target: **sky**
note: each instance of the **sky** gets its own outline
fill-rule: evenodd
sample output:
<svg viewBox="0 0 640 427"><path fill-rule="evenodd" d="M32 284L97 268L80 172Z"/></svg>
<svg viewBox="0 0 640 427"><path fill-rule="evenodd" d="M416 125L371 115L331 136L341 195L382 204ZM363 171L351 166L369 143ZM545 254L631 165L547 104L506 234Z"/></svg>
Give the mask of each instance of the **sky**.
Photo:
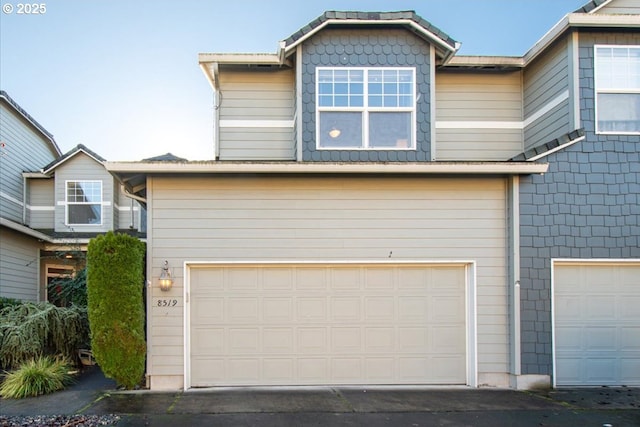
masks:
<svg viewBox="0 0 640 427"><path fill-rule="evenodd" d="M63 153L81 143L109 161L136 161L170 152L190 160L213 159L213 92L198 64L198 53L276 53L277 44L328 10L390 11L412 10L462 44L459 55L521 56L566 14L586 4L589 0L39 0L38 14L27 14L18 0L0 0L0 87L52 134Z"/></svg>

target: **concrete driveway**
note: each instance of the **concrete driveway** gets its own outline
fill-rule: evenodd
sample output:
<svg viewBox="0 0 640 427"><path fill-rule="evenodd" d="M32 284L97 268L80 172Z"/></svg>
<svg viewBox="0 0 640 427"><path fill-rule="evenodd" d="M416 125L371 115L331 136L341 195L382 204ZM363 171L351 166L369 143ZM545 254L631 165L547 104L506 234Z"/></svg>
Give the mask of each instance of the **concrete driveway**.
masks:
<svg viewBox="0 0 640 427"><path fill-rule="evenodd" d="M421 388L407 387L377 388L361 387L268 388L221 388L181 392L116 391L114 382L105 379L97 369L84 374L76 385L64 391L42 397L19 400L0 400L0 414L13 415L76 414L93 415L116 414L120 416L117 426L326 426L525 426L602 426L610 423L613 427L640 426L640 388L611 388L567 389L536 392L519 392L514 390L428 387Z"/></svg>

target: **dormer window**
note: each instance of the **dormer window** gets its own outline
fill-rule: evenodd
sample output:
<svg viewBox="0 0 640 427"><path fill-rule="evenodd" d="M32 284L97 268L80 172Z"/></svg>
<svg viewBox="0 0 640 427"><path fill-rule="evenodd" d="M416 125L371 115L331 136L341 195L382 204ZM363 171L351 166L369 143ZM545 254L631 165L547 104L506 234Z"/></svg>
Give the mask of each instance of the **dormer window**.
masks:
<svg viewBox="0 0 640 427"><path fill-rule="evenodd" d="M374 149L380 150L415 149L415 68L332 68L318 67L316 73L316 115L317 149L345 150Z"/></svg>
<svg viewBox="0 0 640 427"><path fill-rule="evenodd" d="M102 181L66 181L66 225L101 225L102 221Z"/></svg>

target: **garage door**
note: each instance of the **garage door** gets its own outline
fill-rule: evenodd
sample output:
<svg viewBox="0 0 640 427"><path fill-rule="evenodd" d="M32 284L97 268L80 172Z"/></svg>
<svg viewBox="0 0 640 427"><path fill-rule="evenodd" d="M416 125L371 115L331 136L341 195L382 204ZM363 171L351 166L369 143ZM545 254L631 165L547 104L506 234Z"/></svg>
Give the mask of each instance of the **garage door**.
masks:
<svg viewBox="0 0 640 427"><path fill-rule="evenodd" d="M190 387L224 385L311 385L334 384L464 384L466 380L465 265L384 264L332 265L301 264L277 265L226 265L194 266L189 269L190 288L188 345Z"/></svg>
<svg viewBox="0 0 640 427"><path fill-rule="evenodd" d="M557 386L640 385L640 264L620 263L564 264L554 263L555 382Z"/></svg>

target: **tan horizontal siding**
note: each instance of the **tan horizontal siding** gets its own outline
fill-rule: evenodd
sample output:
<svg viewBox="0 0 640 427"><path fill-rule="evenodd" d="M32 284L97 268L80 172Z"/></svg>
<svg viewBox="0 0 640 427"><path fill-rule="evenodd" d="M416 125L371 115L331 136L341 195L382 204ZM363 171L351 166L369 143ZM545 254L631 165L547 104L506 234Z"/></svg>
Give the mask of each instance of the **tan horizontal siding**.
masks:
<svg viewBox="0 0 640 427"><path fill-rule="evenodd" d="M185 261L379 260L386 259L449 260L476 260L478 267L478 309L479 351L483 356L479 372L508 372L508 347L503 336L498 336L497 329L507 333L506 288L505 180L500 178L456 179L452 178L412 178L314 177L291 176L287 177L246 177L186 178L152 177L149 186L151 240L149 254L152 280L156 281L165 259L173 269L175 284L171 291L162 293L156 286L151 287L150 299L171 297L179 300L178 307L170 317L162 311L154 311L151 320L151 348L163 345L172 347L157 355L153 353L150 360L150 375L181 375L183 371L182 358L177 355L176 336L182 334L182 317L183 265Z"/></svg>
<svg viewBox="0 0 640 427"><path fill-rule="evenodd" d="M522 131L518 129L500 129L500 122L520 124L522 120L522 97L521 72L516 72L489 74L473 74L440 72L436 77L436 122L461 122L460 128L440 128L436 130L436 159L441 160L504 160L522 152ZM463 122L499 122L495 128L473 128L465 127Z"/></svg>
<svg viewBox="0 0 640 427"><path fill-rule="evenodd" d="M294 115L294 72L290 70L241 70L233 69L220 72L220 100L219 119L248 121L257 120L292 120ZM294 158L294 143L293 130L289 128L254 128L242 126L238 128L219 128L219 154L221 160L290 160Z"/></svg>
<svg viewBox="0 0 640 427"><path fill-rule="evenodd" d="M469 161L474 160L481 161L506 160L515 156L523 151L522 134L521 129L437 129L436 133L437 143L437 159L442 161L453 160Z"/></svg>

